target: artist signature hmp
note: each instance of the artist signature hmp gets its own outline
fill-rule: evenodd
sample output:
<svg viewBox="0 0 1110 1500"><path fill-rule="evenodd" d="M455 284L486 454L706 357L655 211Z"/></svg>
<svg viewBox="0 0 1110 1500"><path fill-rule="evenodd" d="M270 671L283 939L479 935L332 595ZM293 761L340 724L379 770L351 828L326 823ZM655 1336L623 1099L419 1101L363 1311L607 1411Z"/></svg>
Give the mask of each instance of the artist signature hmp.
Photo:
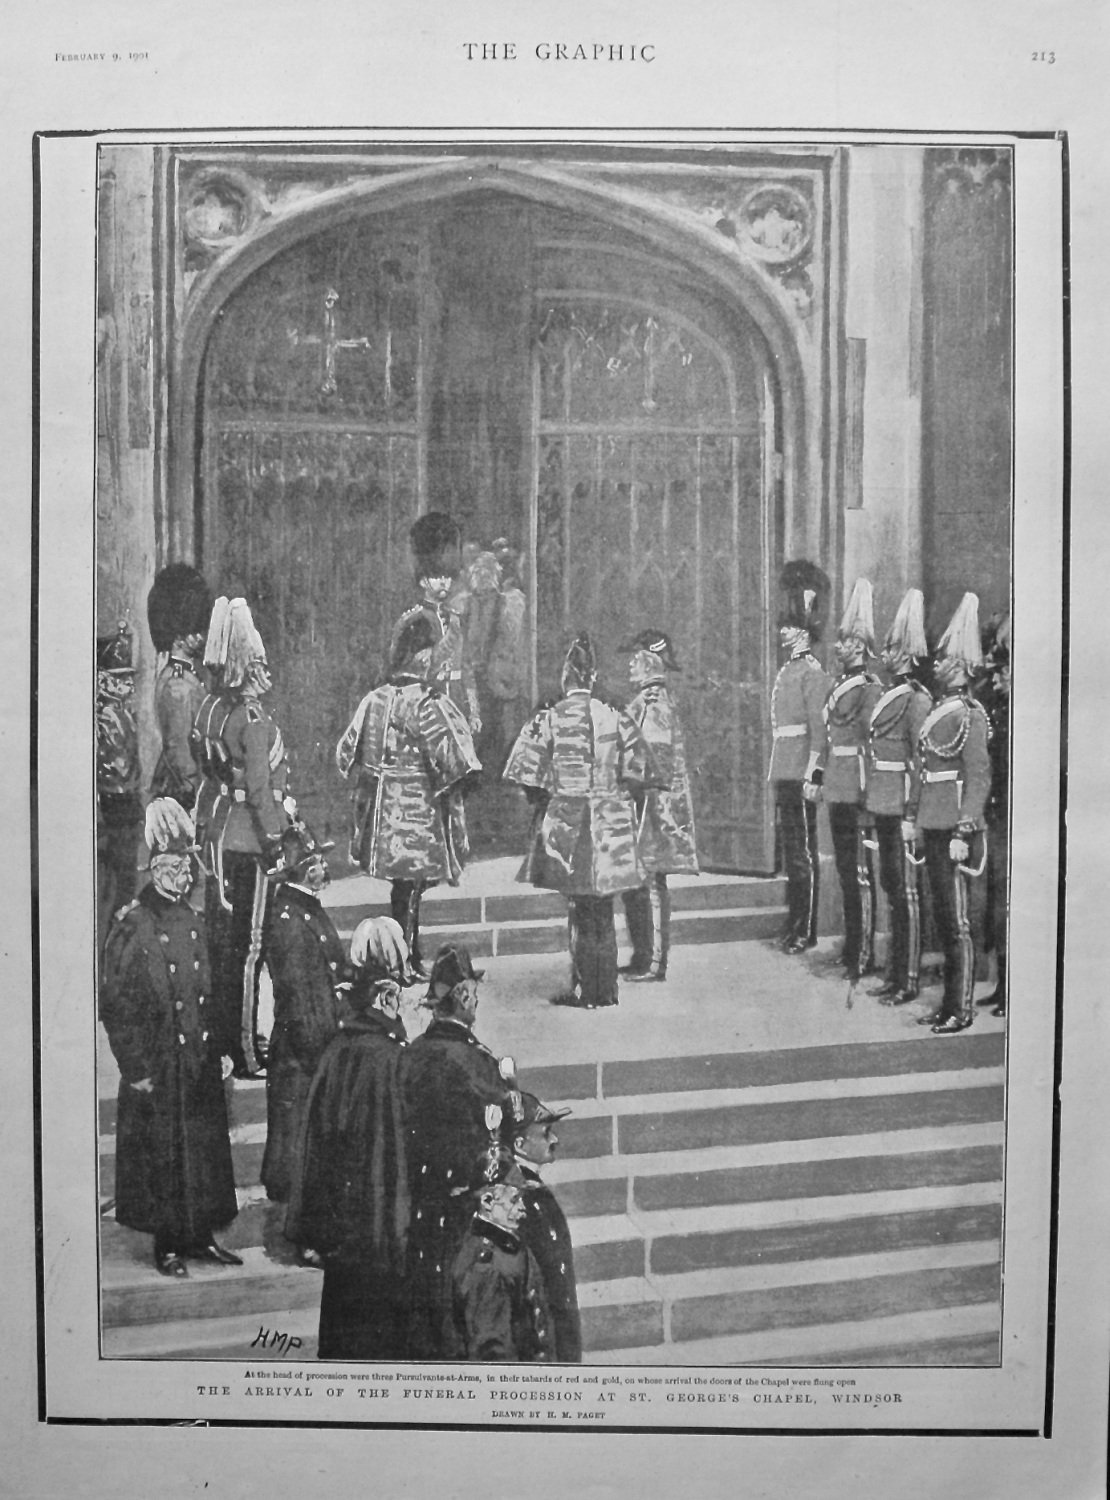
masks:
<svg viewBox="0 0 1110 1500"><path fill-rule="evenodd" d="M250 1344L251 1348L273 1349L277 1354L283 1354L294 1351L303 1347L303 1340L298 1336L260 1327L257 1335Z"/></svg>

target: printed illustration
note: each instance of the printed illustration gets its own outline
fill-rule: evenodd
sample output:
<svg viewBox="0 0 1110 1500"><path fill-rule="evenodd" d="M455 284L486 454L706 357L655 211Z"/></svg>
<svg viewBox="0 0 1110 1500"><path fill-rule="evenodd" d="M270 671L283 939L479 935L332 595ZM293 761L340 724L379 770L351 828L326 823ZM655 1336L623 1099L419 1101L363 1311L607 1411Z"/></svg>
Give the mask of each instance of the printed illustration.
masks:
<svg viewBox="0 0 1110 1500"><path fill-rule="evenodd" d="M1013 321L1013 158L1006 147L872 143L705 144L204 142L100 145L98 159L96 770L101 1357L107 1360L356 1361L668 1366L999 1366L1001 1359L1009 844Z"/></svg>

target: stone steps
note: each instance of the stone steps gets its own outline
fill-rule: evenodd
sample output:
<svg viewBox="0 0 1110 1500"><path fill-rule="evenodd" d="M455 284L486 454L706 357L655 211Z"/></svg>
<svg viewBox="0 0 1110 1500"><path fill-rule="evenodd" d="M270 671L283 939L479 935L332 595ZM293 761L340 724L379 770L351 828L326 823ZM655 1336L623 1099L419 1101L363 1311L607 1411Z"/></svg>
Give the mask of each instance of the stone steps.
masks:
<svg viewBox="0 0 1110 1500"><path fill-rule="evenodd" d="M568 1064L527 1073L524 1082L550 1102L569 1101L575 1113L559 1123L560 1159L546 1174L571 1220L586 1347L593 1361L696 1363L842 1362L840 1356L918 1362L995 1362L998 1352L1004 1036L990 1033L944 1040L929 1038L696 1057ZM233 1143L242 1212L222 1239L245 1256L242 1270L196 1265L188 1282L166 1282L149 1265L149 1241L104 1219L102 1241L105 1354L261 1358L249 1345L262 1325L313 1340L321 1277L294 1265L280 1230L282 1209L267 1203L257 1183L264 1138L265 1086L239 1083L232 1090ZM112 1190L114 1106L103 1100L101 1158L104 1196Z"/></svg>

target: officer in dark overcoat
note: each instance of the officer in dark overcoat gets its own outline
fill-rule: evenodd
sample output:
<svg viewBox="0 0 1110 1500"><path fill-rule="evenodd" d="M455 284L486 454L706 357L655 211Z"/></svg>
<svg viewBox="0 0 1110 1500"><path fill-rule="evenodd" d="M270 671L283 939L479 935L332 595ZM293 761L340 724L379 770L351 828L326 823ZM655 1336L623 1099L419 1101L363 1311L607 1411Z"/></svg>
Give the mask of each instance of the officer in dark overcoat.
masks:
<svg viewBox="0 0 1110 1500"><path fill-rule="evenodd" d="M154 714L160 737L160 751L151 782L152 797L172 796L191 813L201 781L201 765L193 733L197 714L208 690L202 660L213 603L211 592L203 576L188 564L176 563L163 568L154 578L147 600L148 625L155 650L164 660L155 679Z"/></svg>
<svg viewBox="0 0 1110 1500"><path fill-rule="evenodd" d="M825 739L814 775L828 812L836 868L841 889L845 937L840 959L852 982L874 971L875 895L874 832L866 811L866 742L871 712L882 691L878 678L866 668L867 659L875 652L871 582L857 579L840 623L834 650L840 671L829 691L824 706Z"/></svg>
<svg viewBox="0 0 1110 1500"><path fill-rule="evenodd" d="M304 1106L316 1067L338 1028L340 988L348 980L346 952L334 924L320 897L329 880L325 856L330 844L322 844L300 818L282 835L282 854L268 919L267 962L273 989L273 1021L267 1061L267 1134L260 1179L271 1201L287 1202L300 1157Z"/></svg>
<svg viewBox="0 0 1110 1500"><path fill-rule="evenodd" d="M972 1025L976 958L969 882L981 877L986 867L988 839L985 812L991 785L988 717L971 693L970 682L981 658L977 595L966 592L936 649L935 676L939 691L938 701L923 721L917 748L916 804L910 807L911 820L924 837L926 863L936 924L944 955L944 989L941 1007L918 1019L940 1035L954 1035Z"/></svg>
<svg viewBox="0 0 1110 1500"><path fill-rule="evenodd" d="M523 1224L526 1214L520 1176L511 1156L492 1145L479 1161L468 1198L478 1202L454 1257L449 1280L450 1298L444 1350L448 1358L477 1362L546 1362L553 1358L552 1326L541 1271L523 1236ZM490 1133L498 1131L498 1106L491 1106Z"/></svg>
<svg viewBox="0 0 1110 1500"><path fill-rule="evenodd" d="M155 1265L166 1276L187 1277L187 1257L235 1265L242 1261L217 1243L213 1231L236 1217L237 1206L223 1082L220 1036L213 1013L204 919L185 900L193 880L194 829L189 818L174 800L152 803L146 812L151 881L114 923L106 947L100 1015L121 1074L118 1098L116 1168L116 1219L120 1224L153 1236Z"/></svg>
<svg viewBox="0 0 1110 1500"><path fill-rule="evenodd" d="M289 767L282 733L262 702L272 685L264 646L245 599L220 597L214 605L205 651L205 664L214 674L214 690L203 699L193 726L204 775L196 805L196 818L206 876L205 902L219 1020L237 1077L259 1076L264 1071L265 1049L257 1025L259 975L266 956L267 916L272 888L268 875L281 864L281 839L297 810L289 789Z"/></svg>
<svg viewBox="0 0 1110 1500"><path fill-rule="evenodd" d="M699 873L693 807L682 724L677 702L667 683L667 674L680 671L673 646L665 632L649 627L620 649L630 653L629 676L636 691L626 710L643 734L661 784L637 793L638 851L647 877L642 887L623 893L624 910L633 949L628 965L622 970L632 982L665 981L669 959L671 901L667 878L672 873Z"/></svg>
<svg viewBox="0 0 1110 1500"><path fill-rule="evenodd" d="M817 784L814 779L824 739L823 707L831 681L811 649L820 638L830 581L819 568L805 560L787 562L780 577L781 605L779 619L780 646L787 655L773 683L771 698L772 751L768 779L772 785L779 828L781 855L786 877L788 914L780 945L786 953L800 953L816 944L819 886L819 859L817 837Z"/></svg>
<svg viewBox="0 0 1110 1500"><path fill-rule="evenodd" d="M915 793L917 741L923 721L932 707L932 697L915 674L928 656L924 625L924 602L920 589L909 589L885 638L881 658L890 681L873 706L868 722L866 776L866 812L875 829L881 885L887 899L890 921L890 946L884 983L871 991L884 1005L899 1006L913 1001L918 995L922 930L919 874L923 859L912 840L915 830L906 813Z"/></svg>
<svg viewBox="0 0 1110 1500"><path fill-rule="evenodd" d="M317 1356L340 1359L398 1359L407 1351L406 1247L411 1214L402 1082L406 1038L399 1016L401 987L414 981L401 928L390 918L369 918L357 925L351 944L352 979L333 1039L325 1050L312 1083L306 1107L304 1139L285 1226L287 1237L316 1254L324 1269Z"/></svg>
<svg viewBox="0 0 1110 1500"><path fill-rule="evenodd" d="M554 1160L558 1141L555 1125L570 1112L569 1106L555 1111L532 1094L524 1091L511 1098L511 1105L502 1122L502 1139L516 1161L525 1211L518 1230L523 1241L535 1259L541 1276L550 1317L551 1357L555 1362L581 1363L582 1340L572 1243L566 1217L553 1191L543 1181L539 1171Z"/></svg>
<svg viewBox="0 0 1110 1500"><path fill-rule="evenodd" d="M433 965L426 1004L434 1011L430 1026L409 1047L405 1072L405 1098L412 1208L409 1256L412 1315L412 1358L441 1356L451 1264L471 1211L465 1196L476 1157L489 1141L485 1117L487 1105L507 1109L516 1067L511 1057L498 1058L478 1041L473 1031L482 971L474 968L469 951L459 944L441 947Z"/></svg>

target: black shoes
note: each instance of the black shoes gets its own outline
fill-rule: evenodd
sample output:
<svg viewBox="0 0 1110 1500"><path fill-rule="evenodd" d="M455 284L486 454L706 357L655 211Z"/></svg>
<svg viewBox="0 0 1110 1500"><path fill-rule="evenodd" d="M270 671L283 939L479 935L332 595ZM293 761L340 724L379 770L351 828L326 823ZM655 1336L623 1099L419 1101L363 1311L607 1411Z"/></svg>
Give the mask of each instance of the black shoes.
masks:
<svg viewBox="0 0 1110 1500"><path fill-rule="evenodd" d="M886 993L880 994L880 1004L887 1006L901 1006L915 1001L918 997L918 990L914 987L889 989Z"/></svg>
<svg viewBox="0 0 1110 1500"><path fill-rule="evenodd" d="M797 955L816 947L816 940L799 935L790 938L784 942L782 946L785 953L792 955Z"/></svg>
<svg viewBox="0 0 1110 1500"><path fill-rule="evenodd" d="M189 1273L183 1259L174 1251L155 1252L154 1263L159 1273L165 1276L179 1279L188 1278Z"/></svg>
<svg viewBox="0 0 1110 1500"><path fill-rule="evenodd" d="M221 1246L213 1239L203 1246L188 1252L191 1258L210 1261L226 1266L243 1266L243 1259Z"/></svg>
<svg viewBox="0 0 1110 1500"><path fill-rule="evenodd" d="M946 1015L930 1028L935 1035L953 1035L969 1028L973 1022L973 1013L965 1016L957 1015Z"/></svg>
<svg viewBox="0 0 1110 1500"><path fill-rule="evenodd" d="M1003 1017L1007 1015L1007 1010L1005 1000L1002 1000L991 1009L990 1014L996 1017Z"/></svg>
<svg viewBox="0 0 1110 1500"><path fill-rule="evenodd" d="M645 971L630 971L624 976L632 983L652 982L664 982L667 976L665 968L655 968L650 967Z"/></svg>
<svg viewBox="0 0 1110 1500"><path fill-rule="evenodd" d="M916 1024L923 1026L933 1026L937 1023L945 1020L945 1013L943 1009L937 1008L916 1018Z"/></svg>

